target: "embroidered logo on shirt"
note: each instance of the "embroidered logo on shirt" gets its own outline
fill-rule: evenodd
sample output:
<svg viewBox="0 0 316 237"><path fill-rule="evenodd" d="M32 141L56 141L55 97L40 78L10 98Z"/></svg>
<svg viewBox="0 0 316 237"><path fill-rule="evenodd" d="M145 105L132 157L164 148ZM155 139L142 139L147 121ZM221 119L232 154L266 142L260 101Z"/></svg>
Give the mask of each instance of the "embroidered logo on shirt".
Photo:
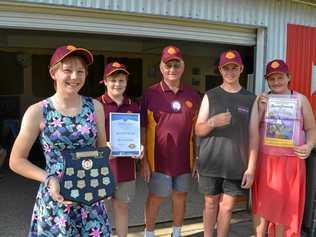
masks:
<svg viewBox="0 0 316 237"><path fill-rule="evenodd" d="M187 100L186 102L185 100L185 104L190 110L193 106L193 103L189 100Z"/></svg>
<svg viewBox="0 0 316 237"><path fill-rule="evenodd" d="M241 105L237 106L237 111L243 113L249 113L249 109L247 107L243 106L239 106Z"/></svg>

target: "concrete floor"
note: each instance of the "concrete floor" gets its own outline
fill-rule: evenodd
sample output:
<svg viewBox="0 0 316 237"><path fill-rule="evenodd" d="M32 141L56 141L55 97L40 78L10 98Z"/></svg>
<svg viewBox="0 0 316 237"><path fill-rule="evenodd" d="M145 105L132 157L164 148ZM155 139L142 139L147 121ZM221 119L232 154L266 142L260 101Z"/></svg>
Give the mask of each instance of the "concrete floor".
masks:
<svg viewBox="0 0 316 237"><path fill-rule="evenodd" d="M240 212L234 212L233 217L231 223L229 237L253 237L251 224L252 224L250 215L245 211ZM203 237L203 225L202 218L200 217L198 218L186 219L184 224L182 228L182 236L191 237ZM161 223L157 224L157 227L155 231L155 235L161 237L170 237L172 232L171 222L167 222L165 223ZM138 227L133 227L129 229L129 237L144 237L143 226ZM114 234L115 237L115 231Z"/></svg>

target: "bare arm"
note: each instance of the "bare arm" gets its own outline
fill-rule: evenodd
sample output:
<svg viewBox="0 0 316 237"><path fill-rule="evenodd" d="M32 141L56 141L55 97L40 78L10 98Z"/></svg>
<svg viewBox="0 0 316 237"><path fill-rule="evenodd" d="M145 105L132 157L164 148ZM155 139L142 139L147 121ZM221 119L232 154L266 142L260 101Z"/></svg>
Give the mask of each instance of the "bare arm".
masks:
<svg viewBox="0 0 316 237"><path fill-rule="evenodd" d="M93 100L96 113L96 118L97 136L97 146L100 147L105 147L107 143L106 142L106 137L107 135L105 131L105 123L104 110L102 105L99 101L95 100Z"/></svg>
<svg viewBox="0 0 316 237"><path fill-rule="evenodd" d="M214 128L215 127L211 125L213 124L209 122L209 101L207 96L205 94L202 100L197 120L195 126L195 135L203 137L209 134Z"/></svg>
<svg viewBox="0 0 316 237"><path fill-rule="evenodd" d="M251 188L252 184L253 184L256 167L259 145L259 133L260 117L263 115L259 112L258 107L258 105L259 97L257 97L252 107L251 115L250 119L249 128L249 152L248 165L243 177L242 183L242 187L245 188Z"/></svg>
<svg viewBox="0 0 316 237"><path fill-rule="evenodd" d="M146 129L147 128L143 127L141 129L141 143L144 144L144 149L143 153L144 155L141 161L141 174L143 177L145 182L149 182L150 178L151 171L150 170L149 164L147 159L146 142Z"/></svg>
<svg viewBox="0 0 316 237"><path fill-rule="evenodd" d="M213 129L217 127L221 127L229 124L231 120L231 114L230 112L220 113L213 116L209 118L209 101L207 96L206 94L203 98L199 112L195 128L195 133L197 136L204 137L208 135Z"/></svg>
<svg viewBox="0 0 316 237"><path fill-rule="evenodd" d="M315 145L316 141L316 128L315 119L311 106L309 102L305 96L303 96L302 99L303 116L304 122L304 129L306 133L306 144L312 147L312 149Z"/></svg>
<svg viewBox="0 0 316 237"><path fill-rule="evenodd" d="M257 156L259 147L259 128L261 119L259 118L263 115L261 115L258 110L258 96L253 105L251 115L249 127L249 152L248 169L252 170L254 171L256 167Z"/></svg>
<svg viewBox="0 0 316 237"><path fill-rule="evenodd" d="M47 172L39 167L33 164L28 160L28 156L31 149L34 143L40 132L40 126L42 119L42 112L41 103L37 103L29 107L25 113L23 117L20 131L15 141L11 152L9 165L12 170L17 173L25 177L42 182L44 181L47 175Z"/></svg>
<svg viewBox="0 0 316 237"><path fill-rule="evenodd" d="M295 147L294 150L296 154L299 157L304 159L308 157L311 151L314 147L316 143L316 129L315 118L310 104L306 97L304 95L300 95L302 106L303 114L304 128L306 135L306 142L304 145Z"/></svg>

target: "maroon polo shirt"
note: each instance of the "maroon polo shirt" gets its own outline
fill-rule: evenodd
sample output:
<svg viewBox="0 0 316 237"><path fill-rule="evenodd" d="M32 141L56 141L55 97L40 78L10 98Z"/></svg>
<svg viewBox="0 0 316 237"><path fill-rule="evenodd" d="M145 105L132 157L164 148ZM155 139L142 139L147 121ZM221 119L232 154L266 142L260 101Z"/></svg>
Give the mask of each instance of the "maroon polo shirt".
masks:
<svg viewBox="0 0 316 237"><path fill-rule="evenodd" d="M146 90L142 99L141 112L142 126L146 128L146 153L149 164L152 171L159 172L172 176L177 176L191 171L193 159L193 126L196 119L200 102L200 96L191 88L182 84L177 93L173 92L163 80Z"/></svg>
<svg viewBox="0 0 316 237"><path fill-rule="evenodd" d="M105 123L106 133L109 137L109 116L110 112L129 113L140 113L139 106L136 102L131 101L128 97L124 97L123 102L120 106L107 95L109 94L104 94L97 98L103 105L105 116ZM110 160L110 166L118 183L120 182L129 181L136 179L135 168L135 159L128 157L119 157Z"/></svg>

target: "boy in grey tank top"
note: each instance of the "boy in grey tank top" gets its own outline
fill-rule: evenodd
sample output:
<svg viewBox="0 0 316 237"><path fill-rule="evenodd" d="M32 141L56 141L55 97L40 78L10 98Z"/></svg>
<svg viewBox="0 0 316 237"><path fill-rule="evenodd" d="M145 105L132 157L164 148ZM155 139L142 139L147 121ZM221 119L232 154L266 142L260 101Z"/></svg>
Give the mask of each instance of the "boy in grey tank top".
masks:
<svg viewBox="0 0 316 237"><path fill-rule="evenodd" d="M254 178L255 164L254 160L248 160L248 127L252 105L255 99L255 95L242 88L239 82L239 78L244 68L242 60L239 53L235 50L230 50L221 54L219 66L219 70L223 78L222 85L206 92L201 105L195 129L196 135L200 137L199 158L197 162L199 177L199 189L204 195L205 206L203 211L204 237L209 237L213 235L214 227L217 221L217 236L223 237L228 235L232 210L236 202L237 196L245 194L247 189L251 187Z"/></svg>

